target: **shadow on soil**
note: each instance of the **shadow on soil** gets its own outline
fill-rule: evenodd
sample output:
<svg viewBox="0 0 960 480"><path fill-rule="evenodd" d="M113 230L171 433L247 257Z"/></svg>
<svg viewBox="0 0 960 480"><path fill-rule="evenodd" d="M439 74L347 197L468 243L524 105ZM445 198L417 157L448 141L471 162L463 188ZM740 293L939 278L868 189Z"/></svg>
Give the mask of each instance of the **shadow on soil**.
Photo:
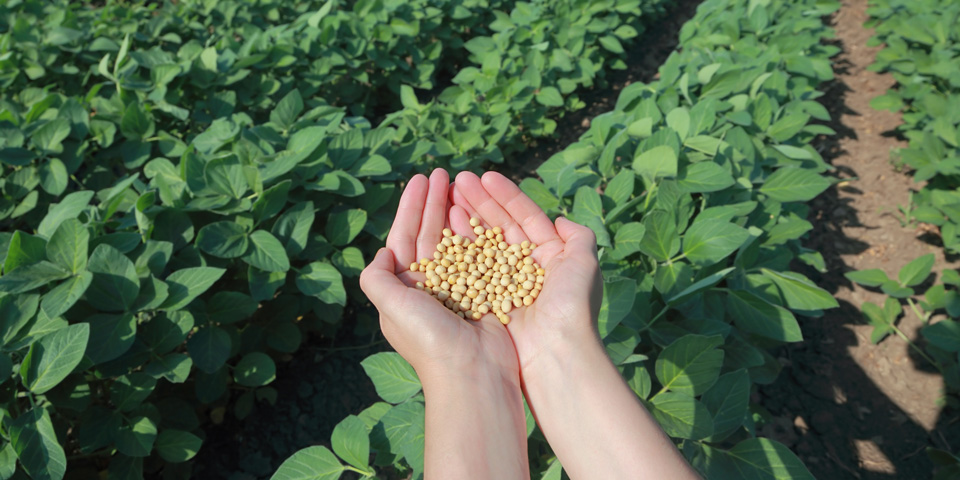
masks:
<svg viewBox="0 0 960 480"><path fill-rule="evenodd" d="M863 341L847 326L863 324L860 306L841 300L840 308L827 311L821 318L799 317L805 338L803 343L783 347L777 354L785 368L775 383L760 388L759 401L775 418L763 433L784 443L797 453L817 479L930 479L934 467L923 449L929 446L946 449L960 447L960 433L951 420L957 413L948 411L941 412L936 428L929 432L915 421L877 386L848 352ZM849 200L838 196L838 188L855 195L864 194L857 187L841 183L830 188L812 202L809 217L814 226L805 245L824 255L827 273L820 273L805 265L793 266L831 293L853 286L842 274L853 269L843 261L842 255L861 254L871 247L867 243L845 236L843 227L865 227ZM834 120L828 125L838 133L835 137L819 139L815 144L828 163L842 154L841 139L856 139L857 132L839 122L841 115L861 115L870 113L852 111L845 101L852 90L839 79L827 85L820 101L829 111ZM835 74L843 74L850 65L842 52L834 61ZM932 371L923 359L912 353L910 357L916 371ZM834 175L842 178L857 178L857 172L849 168L838 168ZM885 341L902 341L893 337Z"/></svg>

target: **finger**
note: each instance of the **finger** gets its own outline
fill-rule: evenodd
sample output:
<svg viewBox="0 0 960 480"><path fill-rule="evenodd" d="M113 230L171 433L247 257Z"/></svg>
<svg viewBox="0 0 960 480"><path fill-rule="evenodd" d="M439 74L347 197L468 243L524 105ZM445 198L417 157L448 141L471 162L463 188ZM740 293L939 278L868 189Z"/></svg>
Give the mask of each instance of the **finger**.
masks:
<svg viewBox="0 0 960 480"><path fill-rule="evenodd" d="M396 301L406 295L407 288L395 273L397 267L394 258L396 253L387 248L381 248L377 253L374 258L361 273L360 280L361 289L378 309L389 308Z"/></svg>
<svg viewBox="0 0 960 480"><path fill-rule="evenodd" d="M479 214L478 214L474 208L464 196L460 190L454 182L454 187L450 193L451 199L453 204L459 206L465 210L469 217L473 217L480 218Z"/></svg>
<svg viewBox="0 0 960 480"><path fill-rule="evenodd" d="M476 237L471 226L469 225L470 216L462 206L458 205L453 205L449 211L449 221L450 227L455 233L465 237L472 238Z"/></svg>
<svg viewBox="0 0 960 480"><path fill-rule="evenodd" d="M581 225L569 220L564 217L558 217L556 221L556 230L559 236L565 243L564 251L589 252L596 258L597 246L595 233L589 228Z"/></svg>
<svg viewBox="0 0 960 480"><path fill-rule="evenodd" d="M513 219L519 226L530 241L541 245L560 238L553 224L541 208L521 190L514 182L497 172L486 172L481 179L481 183L490 195Z"/></svg>
<svg viewBox="0 0 960 480"><path fill-rule="evenodd" d="M449 182L449 176L444 169L435 169L429 179L429 185L426 197L426 201L421 218L416 245L417 259L431 256L442 236L442 231L446 219L447 193Z"/></svg>
<svg viewBox="0 0 960 480"><path fill-rule="evenodd" d="M422 213L427 194L428 181L424 175L415 175L408 183L400 199L396 216L387 238L386 245L394 254L398 263L402 265L408 265L417 260L416 242L420 227Z"/></svg>
<svg viewBox="0 0 960 480"><path fill-rule="evenodd" d="M489 194L481 183L480 178L469 172L461 172L457 177L456 181L457 187L466 199L476 210L482 220L490 226L500 226L504 232L504 237L508 243L519 243L528 239L517 223Z"/></svg>

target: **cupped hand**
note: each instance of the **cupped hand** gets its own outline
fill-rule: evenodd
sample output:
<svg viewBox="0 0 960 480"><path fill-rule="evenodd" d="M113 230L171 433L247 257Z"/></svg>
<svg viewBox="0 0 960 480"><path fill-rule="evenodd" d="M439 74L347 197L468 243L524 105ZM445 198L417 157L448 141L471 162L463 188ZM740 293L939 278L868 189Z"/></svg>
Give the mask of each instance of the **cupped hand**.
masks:
<svg viewBox="0 0 960 480"><path fill-rule="evenodd" d="M511 244L528 240L538 245L531 254L546 272L542 291L532 305L514 309L508 314L511 320L507 327L516 350L521 371L531 364L545 350L560 345L562 340L599 343L596 322L602 296L602 283L598 262L595 233L588 228L560 216L554 224L536 203L525 194L510 180L497 172L487 172L480 178L469 172L461 172L456 178L450 197L452 205L448 219L454 232L467 236L470 229L468 219L474 216L490 227L498 226L503 229L505 240Z"/></svg>
<svg viewBox="0 0 960 480"><path fill-rule="evenodd" d="M449 203L449 174L438 168L429 177L418 175L410 179L401 197L396 217L387 238L386 248L381 249L362 273L360 279L361 288L380 312L381 331L390 343L414 368L423 381L425 376L443 376L477 367L492 367L516 377L519 373L518 358L508 333L494 315L486 315L479 321L461 319L428 294L415 288L416 282L425 280L425 274L408 270L410 265L422 258L431 258L442 237L442 229L450 227L450 218L462 219L463 209Z"/></svg>

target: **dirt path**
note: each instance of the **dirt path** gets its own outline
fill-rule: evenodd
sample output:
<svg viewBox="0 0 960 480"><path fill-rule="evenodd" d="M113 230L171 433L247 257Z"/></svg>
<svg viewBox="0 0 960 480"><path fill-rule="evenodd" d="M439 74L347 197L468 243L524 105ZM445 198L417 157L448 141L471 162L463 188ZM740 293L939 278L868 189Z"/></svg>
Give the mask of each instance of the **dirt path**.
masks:
<svg viewBox="0 0 960 480"><path fill-rule="evenodd" d="M838 45L844 49L833 64L838 77L829 87L823 102L831 112L839 138L821 144L823 156L837 168L838 177L852 179L832 188L813 202L810 221L816 226L807 244L821 252L827 261L828 274L807 273L837 297L841 307L818 319L808 319L802 324L806 342L782 350L781 359L786 368L776 383L761 389L760 403L775 415L775 425L769 430L796 451L818 479L929 479L933 466L922 449L927 446L960 448L960 431L951 421L957 417L957 411L942 411L937 402L943 385L941 377L898 338L889 338L875 346L869 341L872 328L863 324L859 310L865 300L882 305L885 295L850 284L842 274L847 271L880 268L895 278L898 269L921 254L934 253L937 258L936 270L958 266L947 262L933 235L913 227L902 227L895 213L898 205L908 205L910 189L917 188L910 177L896 171L890 160L890 149L906 145L892 132L901 122L898 114L874 111L868 103L895 83L892 77L865 70L880 49L865 47L872 31L862 28L867 18L867 0L843 0L843 8L832 17ZM911 339L918 339L921 320L909 313L898 324Z"/></svg>

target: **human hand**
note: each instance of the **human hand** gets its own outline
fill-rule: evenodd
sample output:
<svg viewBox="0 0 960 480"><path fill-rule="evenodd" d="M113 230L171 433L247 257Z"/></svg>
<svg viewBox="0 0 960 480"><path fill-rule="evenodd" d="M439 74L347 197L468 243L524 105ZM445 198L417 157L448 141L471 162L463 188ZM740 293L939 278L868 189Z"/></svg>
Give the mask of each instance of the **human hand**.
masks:
<svg viewBox="0 0 960 480"><path fill-rule="evenodd" d="M467 235L470 230L468 218L479 217L486 225L502 227L506 241L512 244L528 240L538 245L532 255L546 272L542 291L532 305L512 310L509 314L511 320L507 327L516 350L522 372L544 351L573 343L588 346L600 346L596 325L597 316L602 298L602 283L598 262L595 236L592 230L561 217L553 224L540 207L527 196L511 181L499 173L487 172L480 178L468 171L457 175L451 197L449 222L456 233Z"/></svg>
<svg viewBox="0 0 960 480"><path fill-rule="evenodd" d="M381 330L391 344L414 368L423 381L431 377L444 377L478 368L493 369L516 379L520 373L517 356L508 334L494 315L486 315L479 321L466 321L457 316L428 294L415 288L416 283L426 280L423 273L409 271L409 265L421 258L431 257L442 237L442 229L450 227L451 214L458 221L468 222L461 208L452 213L448 199L449 177L446 171L437 168L429 177L417 175L410 179L400 200L397 215L388 236L386 244L364 270L360 278L361 287L380 312Z"/></svg>

